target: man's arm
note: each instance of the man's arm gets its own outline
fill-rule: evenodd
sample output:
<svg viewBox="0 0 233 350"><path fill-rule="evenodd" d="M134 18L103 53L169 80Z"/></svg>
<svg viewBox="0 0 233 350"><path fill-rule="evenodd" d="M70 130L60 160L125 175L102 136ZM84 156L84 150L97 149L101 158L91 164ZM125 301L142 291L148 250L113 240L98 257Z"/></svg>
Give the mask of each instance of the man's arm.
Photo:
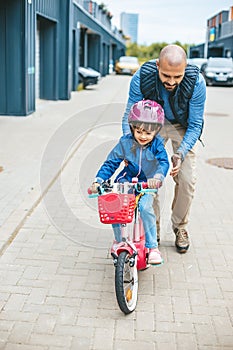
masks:
<svg viewBox="0 0 233 350"><path fill-rule="evenodd" d="M192 98L190 99L189 108L189 113L188 126L186 132L182 141L177 151L178 155L180 153L182 161L190 149L191 150L197 141L201 134L203 126L204 120L204 109L206 97L206 86L205 81L202 75L203 74L199 74L199 78L195 86Z"/></svg>
<svg viewBox="0 0 233 350"><path fill-rule="evenodd" d="M143 96L140 89L140 68L133 76L130 83L130 86L128 99L125 111L123 116L122 123L122 130L124 135L130 133L130 128L128 122L128 116L131 108L133 104L143 99Z"/></svg>

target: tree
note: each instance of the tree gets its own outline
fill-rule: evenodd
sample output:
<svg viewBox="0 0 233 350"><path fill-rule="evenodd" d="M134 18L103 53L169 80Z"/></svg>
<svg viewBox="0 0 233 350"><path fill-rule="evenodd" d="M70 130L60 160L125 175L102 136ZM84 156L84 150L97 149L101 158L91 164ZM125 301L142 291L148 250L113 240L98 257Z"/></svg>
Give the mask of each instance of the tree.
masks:
<svg viewBox="0 0 233 350"><path fill-rule="evenodd" d="M126 50L126 54L129 56L137 56L141 64L144 62L149 60L158 58L160 53L161 49L167 45L169 44L165 42L161 42L163 43L152 43L152 44L148 46L144 45L139 45L135 43L129 43L127 46ZM177 41L173 43L173 44L181 46L186 52L187 53L190 46L190 44L182 44L178 41Z"/></svg>

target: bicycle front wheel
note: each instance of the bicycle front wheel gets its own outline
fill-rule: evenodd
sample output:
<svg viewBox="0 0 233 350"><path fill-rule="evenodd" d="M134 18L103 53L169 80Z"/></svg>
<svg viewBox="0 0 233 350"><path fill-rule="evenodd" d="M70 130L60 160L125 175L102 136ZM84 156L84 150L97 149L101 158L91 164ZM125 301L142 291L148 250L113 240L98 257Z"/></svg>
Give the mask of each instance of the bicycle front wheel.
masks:
<svg viewBox="0 0 233 350"><path fill-rule="evenodd" d="M138 286L138 273L135 261L134 267L130 265L130 256L127 251L123 251L118 255L117 265L115 269L115 289L117 301L120 308L123 313L128 314L132 312L136 307L137 302Z"/></svg>

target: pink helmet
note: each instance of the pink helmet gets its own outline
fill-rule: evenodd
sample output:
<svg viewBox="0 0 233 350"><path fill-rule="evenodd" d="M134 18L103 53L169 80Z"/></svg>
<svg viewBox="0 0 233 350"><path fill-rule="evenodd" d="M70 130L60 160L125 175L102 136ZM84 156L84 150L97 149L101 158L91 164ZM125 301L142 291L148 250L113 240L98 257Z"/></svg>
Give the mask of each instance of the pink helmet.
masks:
<svg viewBox="0 0 233 350"><path fill-rule="evenodd" d="M128 118L128 122L130 123L134 122L138 122L154 124L158 124L162 126L164 125L164 111L161 105L156 102L152 100L141 100L133 105L131 108Z"/></svg>

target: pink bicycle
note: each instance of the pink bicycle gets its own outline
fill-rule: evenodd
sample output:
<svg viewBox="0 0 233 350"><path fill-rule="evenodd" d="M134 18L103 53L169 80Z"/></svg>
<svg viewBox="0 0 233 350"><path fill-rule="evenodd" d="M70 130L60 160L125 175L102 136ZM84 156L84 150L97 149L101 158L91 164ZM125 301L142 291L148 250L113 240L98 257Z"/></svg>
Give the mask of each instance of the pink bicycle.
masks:
<svg viewBox="0 0 233 350"><path fill-rule="evenodd" d="M145 246L145 238L142 220L140 218L140 213L138 209L138 204L141 196L145 193L157 192L157 189L148 189L146 183L114 183L112 187L109 183L104 183L98 188L99 194L90 194L89 197L94 197L98 196L98 205L100 221L104 224L120 224L122 238L122 242L113 245L111 249L111 254L115 268L115 291L118 304L123 313L128 314L135 310L138 296L138 271L147 269L150 265L147 264L149 250Z"/></svg>

